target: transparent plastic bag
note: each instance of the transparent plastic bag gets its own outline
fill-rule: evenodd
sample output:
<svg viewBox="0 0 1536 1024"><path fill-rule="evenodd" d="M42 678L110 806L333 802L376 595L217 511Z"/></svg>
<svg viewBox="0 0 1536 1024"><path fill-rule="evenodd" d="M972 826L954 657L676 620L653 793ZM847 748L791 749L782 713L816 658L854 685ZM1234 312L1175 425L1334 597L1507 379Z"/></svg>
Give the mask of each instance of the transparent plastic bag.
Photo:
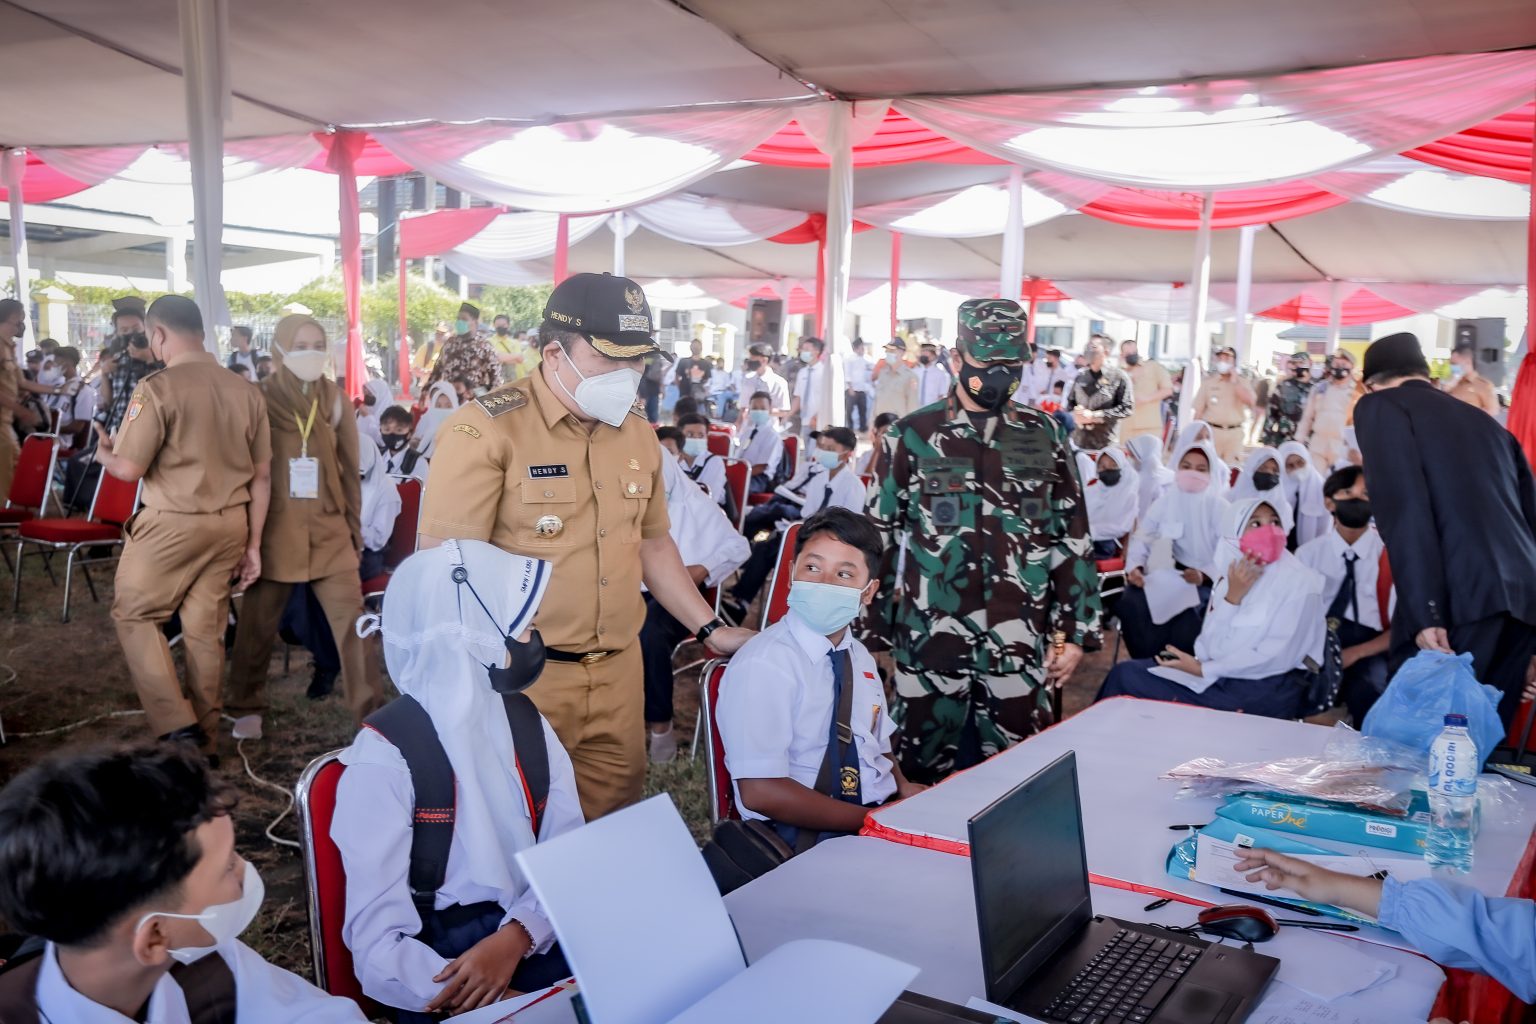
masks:
<svg viewBox="0 0 1536 1024"><path fill-rule="evenodd" d="M1229 763L1215 758L1197 758L1175 767L1161 777L1184 782L1186 795L1222 798L1237 793L1295 796L1355 806L1378 813L1400 816L1408 814L1417 771L1381 762L1388 752L1362 750L1354 755L1335 758L1327 756L1285 758L1266 762Z"/></svg>
<svg viewBox="0 0 1536 1024"><path fill-rule="evenodd" d="M1470 654L1450 655L1433 651L1420 651L1403 664L1362 722L1363 734L1388 739L1417 750L1424 765L1431 746L1443 728L1445 714L1454 712L1467 715L1469 733L1478 751L1480 767L1507 735L1498 714L1499 690L1479 682L1474 673L1473 659Z"/></svg>

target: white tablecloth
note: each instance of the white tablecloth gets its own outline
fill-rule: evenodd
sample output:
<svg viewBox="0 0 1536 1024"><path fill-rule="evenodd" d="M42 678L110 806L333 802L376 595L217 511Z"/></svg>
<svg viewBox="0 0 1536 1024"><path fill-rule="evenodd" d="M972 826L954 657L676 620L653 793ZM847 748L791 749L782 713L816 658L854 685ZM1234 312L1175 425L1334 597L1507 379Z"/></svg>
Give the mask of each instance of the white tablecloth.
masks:
<svg viewBox="0 0 1536 1024"><path fill-rule="evenodd" d="M890 837L965 844L968 819L1068 750L1076 751L1089 871L1105 879L1158 889L1211 902L1236 901L1201 883L1171 878L1164 869L1169 850L1185 833L1168 830L1174 824L1206 824L1214 815L1218 800L1178 798L1179 782L1158 779L1164 772L1194 757L1210 756L1232 761L1264 760L1322 752L1333 729L1160 702L1119 699L1102 702L1013 748L910 799L873 813L872 820ZM1488 895L1507 896L1536 824L1536 788L1515 786L1515 821L1486 814L1476 845L1473 871L1463 880ZM1370 928L1361 935L1387 942L1399 941L1394 934Z"/></svg>
<svg viewBox="0 0 1536 1024"><path fill-rule="evenodd" d="M795 938L824 938L846 942L917 965L922 971L911 987L916 991L963 1005L971 997L985 995L969 859L870 838L852 837L827 841L724 898L750 962ZM1369 956L1397 965L1397 976L1358 994L1335 1000L1342 1021L1358 1015L1374 1021L1424 1021L1444 978L1441 969L1416 955L1368 945ZM1164 925L1185 925L1193 922L1193 909L1178 902L1147 913L1148 896L1096 885L1091 888L1094 912L1127 920ZM1327 958L1334 944L1352 940L1286 928L1276 940L1258 948L1296 969Z"/></svg>

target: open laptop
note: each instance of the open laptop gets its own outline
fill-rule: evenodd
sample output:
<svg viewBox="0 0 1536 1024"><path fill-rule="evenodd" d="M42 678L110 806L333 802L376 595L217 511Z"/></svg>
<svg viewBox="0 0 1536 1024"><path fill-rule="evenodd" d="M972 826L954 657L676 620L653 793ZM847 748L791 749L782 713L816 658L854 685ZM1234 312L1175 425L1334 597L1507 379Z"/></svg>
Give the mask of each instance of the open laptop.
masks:
<svg viewBox="0 0 1536 1024"><path fill-rule="evenodd" d="M1093 915L1074 752L1068 752L969 820L969 840L987 1000L1043 1020L1073 1024L1224 1024L1243 1021L1280 964L1277 959L1158 928Z"/></svg>

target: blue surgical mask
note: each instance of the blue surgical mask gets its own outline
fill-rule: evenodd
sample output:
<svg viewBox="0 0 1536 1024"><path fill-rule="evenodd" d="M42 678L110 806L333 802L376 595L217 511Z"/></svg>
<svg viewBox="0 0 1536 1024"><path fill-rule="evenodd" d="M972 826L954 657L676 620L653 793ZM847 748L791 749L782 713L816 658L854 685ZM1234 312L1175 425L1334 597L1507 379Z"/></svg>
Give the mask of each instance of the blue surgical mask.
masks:
<svg viewBox="0 0 1536 1024"><path fill-rule="evenodd" d="M825 469L829 471L834 470L841 462L841 454L837 452L818 449L814 454L816 461Z"/></svg>
<svg viewBox="0 0 1536 1024"><path fill-rule="evenodd" d="M814 361L816 357L816 353L812 350L807 349L799 352L799 357L802 362L806 363L810 363Z"/></svg>
<svg viewBox="0 0 1536 1024"><path fill-rule="evenodd" d="M788 608L818 634L829 636L847 627L859 613L862 592L860 588L796 580L791 585L788 601Z"/></svg>
<svg viewBox="0 0 1536 1024"><path fill-rule="evenodd" d="M688 457L697 458L707 454L708 450L708 443L706 438L688 438L684 440L683 451Z"/></svg>
<svg viewBox="0 0 1536 1024"><path fill-rule="evenodd" d="M460 319L455 321L455 329L456 333L461 335L467 333L469 326L468 320Z"/></svg>
<svg viewBox="0 0 1536 1024"><path fill-rule="evenodd" d="M1450 374L1453 379L1460 379L1466 374L1466 369L1464 366L1457 364L1452 364L1450 368Z"/></svg>
<svg viewBox="0 0 1536 1024"><path fill-rule="evenodd" d="M758 409L752 409L749 413L749 419L754 425L761 426L767 426L771 421L772 415L770 410Z"/></svg>

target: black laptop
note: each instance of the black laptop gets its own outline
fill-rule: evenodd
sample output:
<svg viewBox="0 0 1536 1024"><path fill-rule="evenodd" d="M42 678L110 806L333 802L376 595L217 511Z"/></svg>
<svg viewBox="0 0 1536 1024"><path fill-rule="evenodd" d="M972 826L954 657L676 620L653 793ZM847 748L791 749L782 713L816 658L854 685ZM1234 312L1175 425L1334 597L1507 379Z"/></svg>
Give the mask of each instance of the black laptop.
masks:
<svg viewBox="0 0 1536 1024"><path fill-rule="evenodd" d="M1279 966L1279 960L1240 948L1210 943L1181 933L1097 916L1092 910L1074 751L1068 752L969 820L969 840L987 1000L1042 1020L1070 1024L1222 1024L1242 1022Z"/></svg>

